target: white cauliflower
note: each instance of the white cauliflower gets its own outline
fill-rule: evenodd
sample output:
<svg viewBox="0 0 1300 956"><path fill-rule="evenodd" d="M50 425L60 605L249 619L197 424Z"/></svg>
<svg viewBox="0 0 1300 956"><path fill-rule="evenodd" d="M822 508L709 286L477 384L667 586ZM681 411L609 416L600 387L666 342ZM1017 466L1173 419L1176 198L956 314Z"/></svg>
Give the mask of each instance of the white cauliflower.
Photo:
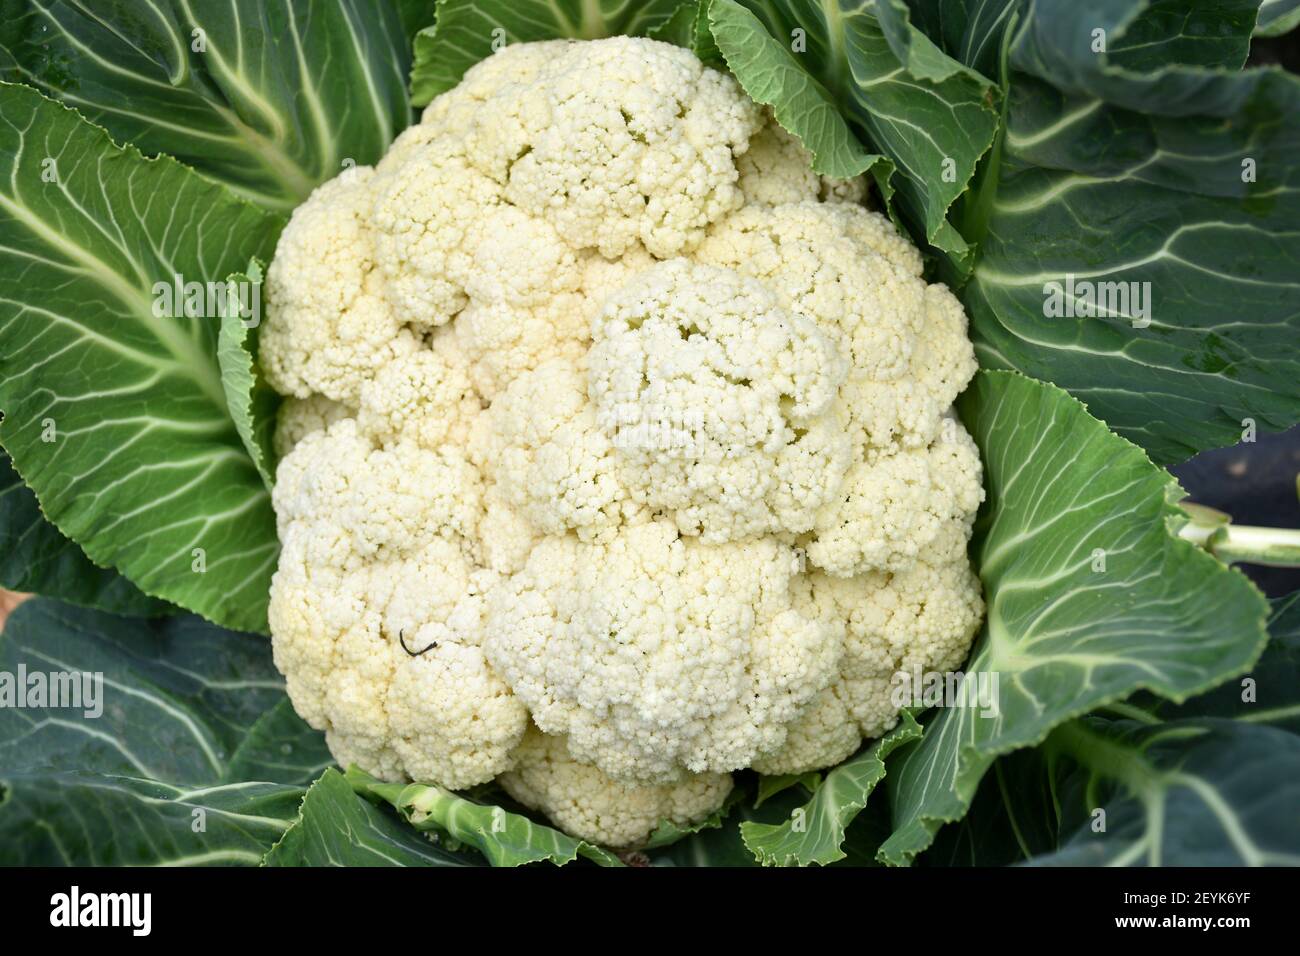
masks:
<svg viewBox="0 0 1300 956"><path fill-rule="evenodd" d="M922 280L920 255L884 217L861 206L865 184L816 176L805 151L726 76L669 44L622 38L510 45L469 71L459 86L437 98L374 168L359 167L320 187L292 217L269 270L261 358L268 380L287 397L275 439L282 456L273 497L283 548L269 606L275 657L298 713L325 733L336 758L388 779L417 779L456 789L496 780L572 834L620 847L641 844L661 820L684 826L705 818L725 801L733 769L792 773L831 766L894 724L890 680L900 670L959 667L984 610L964 549L982 494L978 453L949 408L976 368L962 309L948 290Z"/></svg>
<svg viewBox="0 0 1300 956"><path fill-rule="evenodd" d="M835 675L842 640L835 628L793 609L790 585L798 569L793 549L769 537L715 546L684 536L666 519L628 527L607 546L585 545L572 536L550 536L534 549L525 567L488 594L486 653L544 732L568 735L570 752L616 779L639 783L677 782L688 772L725 771L749 765L756 757L781 745L786 727Z"/></svg>
<svg viewBox="0 0 1300 956"><path fill-rule="evenodd" d="M683 827L697 823L721 807L732 788L732 779L727 773L705 773L692 775L678 783L643 786L628 785L605 775L598 769L571 757L564 737L544 734L531 727L515 753L515 768L498 779L508 794L527 806L545 813L563 829L614 848L631 847L643 842L658 825L665 822Z"/></svg>

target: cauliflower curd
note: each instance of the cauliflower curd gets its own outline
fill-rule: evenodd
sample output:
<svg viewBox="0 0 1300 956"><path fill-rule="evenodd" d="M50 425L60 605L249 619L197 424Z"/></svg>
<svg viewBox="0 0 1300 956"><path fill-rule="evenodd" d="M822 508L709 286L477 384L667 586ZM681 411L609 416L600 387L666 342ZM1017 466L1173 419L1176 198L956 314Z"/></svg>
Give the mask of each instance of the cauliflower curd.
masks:
<svg viewBox="0 0 1300 956"><path fill-rule="evenodd" d="M294 212L269 271L261 360L270 383L283 394L274 503L283 549L269 604L275 659L297 712L325 733L336 759L379 776L463 788L493 780L573 834L619 848L642 843L660 821L698 822L724 803L734 769L790 774L834 765L895 723L890 680L898 670L954 669L963 661L984 610L965 547L983 493L977 449L949 409L976 369L962 308L946 288L922 280L920 255L883 216L864 208L862 181L830 181L811 173L808 154L727 76L667 43L624 38L510 45L470 70L459 86L437 98L376 166L347 169Z"/></svg>

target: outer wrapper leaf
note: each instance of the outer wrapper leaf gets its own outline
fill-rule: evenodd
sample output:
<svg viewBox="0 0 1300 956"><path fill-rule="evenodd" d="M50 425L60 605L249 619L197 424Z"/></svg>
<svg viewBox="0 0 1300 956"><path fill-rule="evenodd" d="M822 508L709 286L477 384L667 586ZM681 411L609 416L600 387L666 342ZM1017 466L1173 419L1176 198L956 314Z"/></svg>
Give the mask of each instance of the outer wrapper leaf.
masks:
<svg viewBox="0 0 1300 956"><path fill-rule="evenodd" d="M1259 7L1257 24L1254 31L1256 36L1270 37L1279 36L1289 32L1300 26L1300 0L1263 0Z"/></svg>
<svg viewBox="0 0 1300 956"><path fill-rule="evenodd" d="M263 206L287 212L303 200L317 184L338 174L346 158L363 165L376 161L411 118L405 89L410 47L398 4L390 0L331 0L325 3L252 0L161 0L143 5L133 0L4 0L0 10L0 77L27 82L73 106L120 141L132 142L147 154L170 154ZM422 27L432 19L432 3L427 7Z"/></svg>
<svg viewBox="0 0 1300 956"><path fill-rule="evenodd" d="M1300 732L1300 598L1299 594L1272 602L1268 646L1248 674L1178 705L1141 693L1116 710L1105 709L1072 733L1054 732L1043 748L1019 751L998 760L983 780L969 813L959 824L940 830L934 846L921 860L928 865L1080 864L1118 862L1172 865L1245 864L1273 854L1293 852L1297 844L1286 836L1294 814L1271 796L1292 792L1291 743L1278 736L1252 734L1253 727ZM1242 746L1243 762L1217 758L1223 747ZM1175 776L1184 758L1197 764L1197 774L1184 780ZM1250 756L1272 749L1281 760L1276 763ZM1254 829L1253 850L1233 834L1247 834ZM1136 793L1151 801L1149 810L1132 802ZM1159 740L1161 727L1173 731ZM1094 813L1106 809L1104 822ZM1134 717L1116 723L1114 716Z"/></svg>
<svg viewBox="0 0 1300 956"><path fill-rule="evenodd" d="M1300 737L1269 727L1209 718L1149 726L1126 721L1112 722L1093 718L1062 728L1048 742L1049 748L1061 750L1082 769L1062 787L1067 819L1081 820L1057 852L1030 860L1037 865L1261 866L1300 865L1300 816L1294 811L1300 799ZM1099 808L1104 812L1104 829L1094 829L1099 794L1108 794Z"/></svg>
<svg viewBox="0 0 1300 956"><path fill-rule="evenodd" d="M691 49L702 62L725 70L725 64L713 38L710 26L709 9L713 0L688 0L675 10L671 17L658 26L647 31L647 37Z"/></svg>
<svg viewBox="0 0 1300 956"><path fill-rule="evenodd" d="M230 419L216 354L219 317L155 315L155 284L222 282L254 257L270 257L281 222L171 159L145 160L134 149L116 147L104 132L26 86L0 85L0 171L0 244L7 250L0 274L0 439L49 520L97 565L115 567L142 590L246 631L264 629L268 589L278 550L269 496Z"/></svg>
<svg viewBox="0 0 1300 956"><path fill-rule="evenodd" d="M306 786L331 760L321 737L290 712L265 639L218 628L190 616L150 621L117 617L38 598L24 602L13 612L0 636L0 674L28 676L27 707L10 700L0 710L0 861L9 865L141 865L256 864L292 823ZM68 699L36 701L31 695L31 674L102 673L101 715L87 716L86 707L67 707Z"/></svg>
<svg viewBox="0 0 1300 956"><path fill-rule="evenodd" d="M114 570L96 566L75 543L64 536L42 516L36 497L23 483L12 467L8 454L0 450L0 587L14 591L35 593L83 606L134 616L151 616L169 613L170 607L166 602L147 596Z"/></svg>
<svg viewBox="0 0 1300 956"><path fill-rule="evenodd" d="M1144 446L1158 464L1180 461L1203 449L1236 443L1248 426L1277 431L1300 420L1300 299L1296 290L1300 251L1294 232L1300 209L1300 78L1276 69L1233 72L1247 53L1252 13L1239 2L1190 5L1182 17L1167 16L1169 5L1120 0L1088 5L1046 0L1034 4L1011 44L1007 124L999 164L982 187L981 212L968 223L967 237L980 243L983 253L963 296L982 365L1013 369L1066 387L1119 433ZM1092 317L1079 282L1113 283L1114 296ZM1072 300L1070 312L1047 306L1049 283L1057 283ZM1093 29L1106 30L1107 53L1094 53L1089 44Z"/></svg>
<svg viewBox="0 0 1300 956"><path fill-rule="evenodd" d="M1057 725L1143 688L1174 700L1183 700L1248 669L1264 648L1267 604L1245 577L1169 531L1181 514L1174 503L1182 491L1138 449L1089 416L1083 406L1056 387L1005 372L980 372L957 406L982 452L988 496L977 523L973 556L983 584L989 613L965 671L998 675L998 712L992 717L971 706L938 710L925 723L925 738L889 762L894 831L878 852L883 863L903 864L930 845L937 827L965 815L980 780L997 756L1040 743Z"/></svg>

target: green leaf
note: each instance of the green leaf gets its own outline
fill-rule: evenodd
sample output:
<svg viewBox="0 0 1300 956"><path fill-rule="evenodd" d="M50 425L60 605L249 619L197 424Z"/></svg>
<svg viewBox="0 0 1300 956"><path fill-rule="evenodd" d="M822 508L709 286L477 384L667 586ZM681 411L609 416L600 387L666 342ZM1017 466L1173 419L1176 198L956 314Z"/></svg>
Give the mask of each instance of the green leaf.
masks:
<svg viewBox="0 0 1300 956"><path fill-rule="evenodd" d="M1063 841L1060 851L1029 861L1039 865L1259 866L1300 864L1300 743L1300 737L1269 727L1216 719L1178 721L1157 726L1090 719L1063 726L1049 739L1047 747L1079 763L1083 771L1068 783L1064 797L1066 819L1083 820Z"/></svg>
<svg viewBox="0 0 1300 956"><path fill-rule="evenodd" d="M795 789L788 789L774 795L757 808L746 798L751 791L738 784L736 792L740 795L720 827L702 830L666 847L651 849L648 854L652 865L658 867L705 867L756 868L758 864L752 851L748 849L742 839L740 825L747 821L771 825L777 825L787 820L806 799L806 795Z"/></svg>
<svg viewBox="0 0 1300 956"><path fill-rule="evenodd" d="M996 714L969 706L938 710L926 721L923 741L901 752L889 765L894 832L879 850L882 862L904 864L929 845L938 826L964 816L981 778L997 756L1042 742L1055 726L1143 688L1178 702L1248 670L1265 645L1266 603L1245 577L1169 532L1182 513L1175 505L1182 489L1137 448L1111 432L1078 402L1054 386L1005 372L980 372L957 406L984 458L987 498L977 521L972 555L983 584L988 612L965 673L998 677Z"/></svg>
<svg viewBox="0 0 1300 956"><path fill-rule="evenodd" d="M921 730L910 712L903 711L897 725L864 751L827 772L824 781L808 802L779 824L770 824L747 821L740 824L741 836L745 845L763 865L788 866L826 865L846 857L842 847L847 827L865 806L872 791L886 775L885 758L898 747L921 737Z"/></svg>
<svg viewBox="0 0 1300 956"><path fill-rule="evenodd" d="M678 6L669 18L647 32L648 38L693 50L696 40L696 28L700 13L700 7L697 3L685 2Z"/></svg>
<svg viewBox="0 0 1300 956"><path fill-rule="evenodd" d="M827 117L801 118L802 111L824 99L850 124L859 142L892 160L891 181L902 216L961 271L968 270L973 250L947 219L949 210L966 189L979 161L992 145L999 126L999 91L988 79L950 59L909 21L905 7L862 0L855 5L826 4L811 0L742 0L714 0L710 13L715 37L733 72L752 97L761 99L756 90L781 104L774 107L779 121L804 126L816 122L812 132L837 141L839 127ZM888 33L877 13L887 9ZM759 22L771 38L760 41ZM859 144L856 159L869 155ZM794 74L811 79L811 87Z"/></svg>
<svg viewBox="0 0 1300 956"><path fill-rule="evenodd" d="M1300 206L1300 78L1276 69L1232 72L1224 68L1241 57L1249 34L1238 3L1195 5L1204 22L1224 30L1222 42L1196 42L1166 17L1138 17L1136 0L1083 5L1066 0L1041 0L1012 44L1007 126L997 169L989 171L983 221L965 230L983 253L963 296L982 365L1014 369L1065 387L1119 433L1145 447L1157 463L1174 463L1204 449L1235 443L1250 424L1264 431L1283 429L1300 420L1300 321L1295 275L1300 274L1300 244L1294 240ZM1094 316L1088 316L1081 282L1109 283L1116 296ZM1141 34L1142 48L1185 58L1142 73L1148 58L1134 54L1132 34ZM1090 29L1107 29L1113 57L1090 52ZM1075 306L1068 317L1049 305L1050 282Z"/></svg>
<svg viewBox="0 0 1300 956"><path fill-rule="evenodd" d="M265 629L268 586L278 550L269 495L230 418L217 360L218 316L169 314L159 293L177 281L218 284L257 256L270 257L281 222L171 159L145 160L133 149L114 146L104 132L28 87L0 84L0 245L6 253L0 269L0 439L47 518L97 565L114 567L144 591L239 629Z"/></svg>
<svg viewBox="0 0 1300 956"><path fill-rule="evenodd" d="M1181 705L1155 701L1149 709L1161 720L1206 716L1240 720L1250 723L1271 725L1300 735L1300 592L1272 601L1268 625L1269 643L1259 660L1241 680L1228 682Z"/></svg>
<svg viewBox="0 0 1300 956"><path fill-rule="evenodd" d="M287 697L282 696L276 704L267 710L251 725L231 756L225 774L227 781L258 780L297 784L305 784L316 779L324 770L334 764L323 735L309 727L296 713Z"/></svg>
<svg viewBox="0 0 1300 956"><path fill-rule="evenodd" d="M876 0L874 6L879 25L891 49L901 62L909 75L938 83L957 75L966 75L978 84L988 86L988 79L977 71L967 68L960 60L950 57L923 31L913 26L910 6L902 0Z"/></svg>
<svg viewBox="0 0 1300 956"><path fill-rule="evenodd" d="M938 830L932 845L915 861L920 865L934 867L974 866L1004 866L1028 861L1057 850L1061 826L1058 785L1061 768L1061 759L1045 753L1042 747L1017 751L999 758L981 780L969 810L961 820Z"/></svg>
<svg viewBox="0 0 1300 956"><path fill-rule="evenodd" d="M467 70L504 44L565 38L594 39L618 35L644 36L669 21L684 0L643 0L631 4L625 0L438 0L435 24L417 33L414 43L414 64L411 71L411 100L417 106L424 106L439 94L456 86Z"/></svg>
<svg viewBox="0 0 1300 956"><path fill-rule="evenodd" d="M1071 93L1090 94L1131 109L1169 114L1171 107L1182 107L1184 113L1195 113L1198 106L1191 98L1209 77L1204 70L1238 71L1246 61L1258 0L1206 0L1191 5L1183 0L1095 0L1086 7L1063 0L1037 0L1012 45L1012 65ZM1094 31L1104 32L1104 49L1098 48L1103 38Z"/></svg>
<svg viewBox="0 0 1300 956"><path fill-rule="evenodd" d="M953 58L987 77L996 79L999 75L999 53L1005 33L1026 5L1025 0L907 0L913 21L921 31Z"/></svg>
<svg viewBox="0 0 1300 956"><path fill-rule="evenodd" d="M125 775L65 772L14 774L0 773L0 866L147 866L256 865L289 825L302 798L303 788L263 782L241 782L209 788L190 789Z"/></svg>
<svg viewBox="0 0 1300 956"><path fill-rule="evenodd" d="M871 153L863 147L841 114L834 95L819 82L784 44L767 33L763 25L753 13L731 0L714 0L709 11L712 34L729 67L749 96L757 102L771 106L778 122L797 137L813 156L813 170L830 177L849 178L880 167L879 178L887 181L894 168L882 156Z"/></svg>
<svg viewBox="0 0 1300 956"><path fill-rule="evenodd" d="M29 694L0 709L0 864L41 865L256 864L291 824L323 749L320 735L282 709L287 702L265 639L222 629L190 616L152 620L123 618L39 598L24 602L12 613L0 638L0 674L25 676ZM33 699L34 674L90 675L91 694L71 708L69 699ZM103 675L100 695L93 695L95 673Z"/></svg>
<svg viewBox="0 0 1300 956"><path fill-rule="evenodd" d="M744 791L738 788L733 788L722 805L710 815L693 824L682 826L667 820L661 821L649 837L642 850L648 850L665 847L698 834L703 831L722 827L732 809L744 796Z"/></svg>
<svg viewBox="0 0 1300 956"><path fill-rule="evenodd" d="M709 10L712 0L689 0L677 7L670 18L647 32L649 38L691 49L701 61L707 64L726 68L722 56L715 43L710 29Z"/></svg>
<svg viewBox="0 0 1300 956"><path fill-rule="evenodd" d="M607 851L499 807L480 804L435 785L383 783L353 766L347 770L347 780L356 792L371 799L387 801L417 830L438 832L477 849L495 866L510 866L547 861L561 866L582 856L604 866L621 866L619 859Z"/></svg>
<svg viewBox="0 0 1300 956"><path fill-rule="evenodd" d="M1290 32L1300 25L1300 0L1263 0L1259 7L1257 23L1254 30L1254 35L1264 37L1276 37Z"/></svg>
<svg viewBox="0 0 1300 956"><path fill-rule="evenodd" d="M259 0L159 0L144 7L131 0L4 0L0 44L0 78L25 81L56 97L147 154L170 154L265 207L287 212L303 200L316 185L336 175L347 158L358 164L374 163L411 119L405 88L410 48L397 5L389 0L332 0L328 3L266 2Z"/></svg>
<svg viewBox="0 0 1300 956"><path fill-rule="evenodd" d="M409 51L415 36L420 30L429 26L434 22L435 16L436 0L396 0L396 6L406 40L406 50Z"/></svg>
<svg viewBox="0 0 1300 956"><path fill-rule="evenodd" d="M943 828L920 862L929 865L997 866L1019 862L1050 862L1066 841L1086 835L1093 843L1098 835L1091 830L1093 806L1062 808L1061 801L1077 770L1062 747L1018 751L999 759L982 781L968 813L958 824ZM1271 602L1269 645L1249 673L1249 695L1243 682L1230 681L1179 706L1141 693L1122 705L1110 705L1104 712L1135 718L1152 726L1171 719L1189 727L1198 717L1228 718L1300 732L1300 593ZM1184 840L1184 835L1166 832L1165 845ZM1094 789L1107 781L1099 777Z"/></svg>
<svg viewBox="0 0 1300 956"><path fill-rule="evenodd" d="M354 792L341 772L329 768L309 789L303 799L298 817L276 845L265 855L264 866L475 866L472 860L441 849L403 823L392 818Z"/></svg>
<svg viewBox="0 0 1300 956"><path fill-rule="evenodd" d="M810 794L816 791L822 781L822 774L818 770L799 774L785 774L772 776L760 775L754 802L754 807L759 808L770 798L791 788L797 786L802 788Z"/></svg>
<svg viewBox="0 0 1300 956"><path fill-rule="evenodd" d="M273 486L276 459L273 446L275 415L282 399L265 381L257 365L260 319L261 290L263 278L260 264L254 261L246 273L233 274L226 282L251 290L249 294L258 305L256 316L245 317L234 310L228 310L220 317L217 356L227 408L245 448L268 490Z"/></svg>
<svg viewBox="0 0 1300 956"><path fill-rule="evenodd" d="M23 483L12 467L8 454L0 448L0 587L14 591L34 593L80 605L126 615L151 616L169 613L171 605L144 594L115 571L95 566L77 545L65 537L42 516L36 497Z"/></svg>

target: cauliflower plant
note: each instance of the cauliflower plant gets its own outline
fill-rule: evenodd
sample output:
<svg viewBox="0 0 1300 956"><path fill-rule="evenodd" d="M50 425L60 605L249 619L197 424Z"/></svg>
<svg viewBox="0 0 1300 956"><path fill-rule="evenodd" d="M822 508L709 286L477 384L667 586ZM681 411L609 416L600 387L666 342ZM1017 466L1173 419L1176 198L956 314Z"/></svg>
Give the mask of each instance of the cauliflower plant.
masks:
<svg viewBox="0 0 1300 956"><path fill-rule="evenodd" d="M274 503L283 549L269 604L275 657L298 713L325 733L336 759L389 779L411 778L457 789L493 781L573 834L616 847L637 845L662 819L687 826L721 806L737 768L790 774L833 765L896 722L890 679L899 669L954 669L964 658L983 611L965 547L982 493L978 452L949 409L976 369L962 308L946 288L922 280L920 255L883 216L863 208L864 184L813 175L806 152L726 76L666 43L625 38L510 45L469 71L459 86L436 99L375 167L350 168L296 210L269 269L261 358L270 383L284 394Z"/></svg>

